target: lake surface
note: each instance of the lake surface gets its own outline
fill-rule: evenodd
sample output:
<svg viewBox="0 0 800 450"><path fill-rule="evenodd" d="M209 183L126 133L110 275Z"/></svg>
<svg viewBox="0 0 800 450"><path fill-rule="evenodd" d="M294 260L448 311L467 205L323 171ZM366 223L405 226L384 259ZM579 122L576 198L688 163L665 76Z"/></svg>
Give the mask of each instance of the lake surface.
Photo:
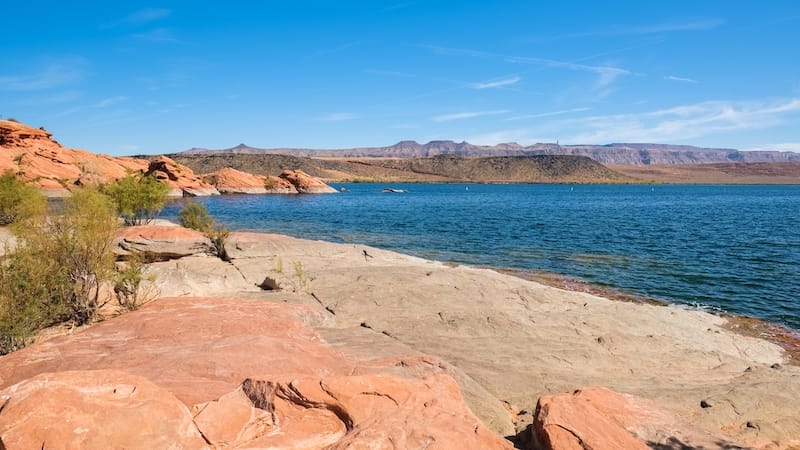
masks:
<svg viewBox="0 0 800 450"><path fill-rule="evenodd" d="M437 260L487 266L551 272L654 299L754 316L800 329L800 186L703 186L407 184L335 184L349 191L331 195L220 196L195 199L205 204L212 215L233 230L267 231L310 239L363 244ZM161 217L176 219L180 201L168 206ZM384 187L407 189L408 193L382 193Z"/></svg>

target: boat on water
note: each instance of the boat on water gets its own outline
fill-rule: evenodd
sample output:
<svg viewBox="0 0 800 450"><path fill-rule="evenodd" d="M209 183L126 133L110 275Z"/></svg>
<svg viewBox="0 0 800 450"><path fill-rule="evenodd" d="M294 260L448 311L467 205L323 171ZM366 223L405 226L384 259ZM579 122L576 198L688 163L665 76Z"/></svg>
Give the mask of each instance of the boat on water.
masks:
<svg viewBox="0 0 800 450"><path fill-rule="evenodd" d="M384 188L382 191L382 192L387 193L406 193L409 191L405 189L388 188Z"/></svg>

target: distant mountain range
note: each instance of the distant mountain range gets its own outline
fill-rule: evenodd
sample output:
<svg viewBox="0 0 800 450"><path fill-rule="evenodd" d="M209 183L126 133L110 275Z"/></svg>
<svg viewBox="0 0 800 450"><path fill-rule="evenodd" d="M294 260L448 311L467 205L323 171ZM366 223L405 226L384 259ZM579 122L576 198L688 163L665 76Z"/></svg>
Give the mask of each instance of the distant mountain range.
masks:
<svg viewBox="0 0 800 450"><path fill-rule="evenodd" d="M800 162L800 153L775 151L743 151L735 149L707 148L682 145L638 143L618 143L603 145L561 145L549 143L541 143L525 146L515 143L505 143L492 146L473 145L467 142L458 142L443 140L421 144L414 141L402 141L392 146L353 148L348 149L256 148L243 144L227 149L214 150L203 148L192 148L181 153L186 155L205 154L281 154L299 157L352 158L425 158L443 155L453 155L465 157L481 157L559 155L586 156L602 164L633 165L668 165L701 164L740 162L744 163L761 162Z"/></svg>

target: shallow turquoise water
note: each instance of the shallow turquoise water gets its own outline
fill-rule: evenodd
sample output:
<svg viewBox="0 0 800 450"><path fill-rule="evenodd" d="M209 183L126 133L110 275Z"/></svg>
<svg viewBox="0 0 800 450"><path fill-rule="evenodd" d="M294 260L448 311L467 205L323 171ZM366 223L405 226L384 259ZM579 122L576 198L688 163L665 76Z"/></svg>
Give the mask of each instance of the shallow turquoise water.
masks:
<svg viewBox="0 0 800 450"><path fill-rule="evenodd" d="M196 199L206 204L209 212L230 228L273 232L304 238L364 244L438 260L478 265L548 271L664 301L713 308L762 318L800 328L800 186L645 186L591 185L337 184L349 191L333 195L299 196L225 196ZM180 203L170 205L162 215L175 219ZM404 188L408 193L382 193L382 187Z"/></svg>

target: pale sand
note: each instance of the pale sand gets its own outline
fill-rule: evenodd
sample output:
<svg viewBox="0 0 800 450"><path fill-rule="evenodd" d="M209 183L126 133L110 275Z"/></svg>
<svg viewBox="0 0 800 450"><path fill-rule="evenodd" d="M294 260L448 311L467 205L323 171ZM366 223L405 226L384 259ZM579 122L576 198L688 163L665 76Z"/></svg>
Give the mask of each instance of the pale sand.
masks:
<svg viewBox="0 0 800 450"><path fill-rule="evenodd" d="M705 429L725 433L739 441L785 443L800 436L800 368L788 364L787 355L780 347L763 340L740 335L724 328L725 319L705 312L676 307L619 302L584 293L566 291L489 270L462 266L456 267L368 247L296 239L284 236L252 233L233 233L226 246L233 260L230 264L210 256L193 256L150 265L149 271L157 275L155 286L161 296L240 295L272 301L309 304L326 311L329 318L313 325L328 342L344 346L365 358L420 353L435 355L449 362L471 408L491 429L508 437L526 426L540 394L564 392L588 385L600 385L655 400ZM258 287L266 281L281 288L267 293ZM712 406L701 408L701 400Z"/></svg>

